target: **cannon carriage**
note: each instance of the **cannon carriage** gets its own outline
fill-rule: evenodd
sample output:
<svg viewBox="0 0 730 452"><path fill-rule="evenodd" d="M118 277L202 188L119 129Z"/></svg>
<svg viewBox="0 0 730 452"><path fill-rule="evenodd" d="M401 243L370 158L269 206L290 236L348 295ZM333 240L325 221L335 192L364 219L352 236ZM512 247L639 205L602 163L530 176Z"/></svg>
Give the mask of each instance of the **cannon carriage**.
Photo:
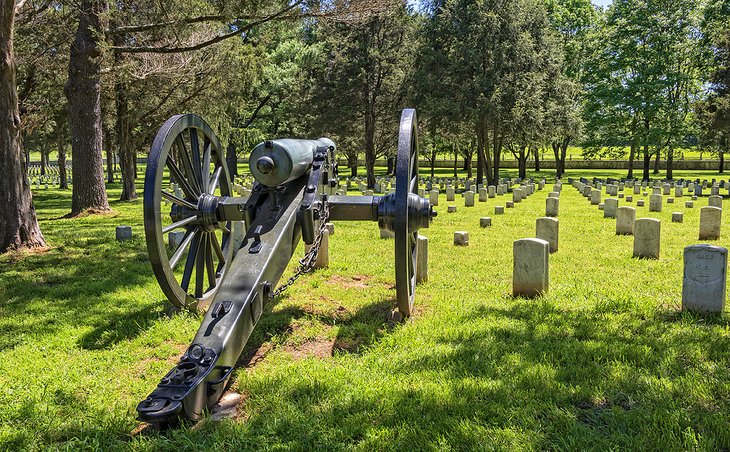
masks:
<svg viewBox="0 0 730 452"><path fill-rule="evenodd" d="M396 191L386 196L337 196L338 180L334 143L330 139L307 140L285 139L265 141L254 148L249 159L250 170L256 180L248 198L235 197L220 144L209 126L197 115L177 115L166 121L155 138L149 156L144 189L144 223L149 257L155 275L169 302L180 308L205 310L205 317L190 346L175 367L163 377L156 389L136 407L141 421L163 423L181 417L197 419L220 399L237 361L268 300L275 297L302 273L310 270L316 258L326 222L342 220L378 221L378 227L394 232L397 313L404 318L411 314L415 297L416 239L418 230L428 226L435 213L427 200L418 196L418 152L416 110L406 109L401 116L396 167ZM301 239L308 245L308 250L293 278L276 288ZM171 233L179 235L178 244L166 239ZM172 183L175 190L165 189Z"/></svg>

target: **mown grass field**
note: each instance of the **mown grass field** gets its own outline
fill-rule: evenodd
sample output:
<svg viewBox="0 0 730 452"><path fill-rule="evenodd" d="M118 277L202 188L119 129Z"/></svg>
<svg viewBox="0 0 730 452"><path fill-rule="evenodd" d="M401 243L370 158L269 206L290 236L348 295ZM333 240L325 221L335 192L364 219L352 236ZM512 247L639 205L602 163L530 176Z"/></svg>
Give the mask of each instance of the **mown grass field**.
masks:
<svg viewBox="0 0 730 452"><path fill-rule="evenodd" d="M705 197L686 210L682 198L659 214L640 207L636 216L662 219L661 260L632 259L632 237L614 235L615 224L565 182L560 203L560 250L550 257L550 292L536 300L511 298L512 240L535 236L535 218L542 216L550 184L499 217L493 215L494 205L505 205L506 195L466 209L457 195L458 213L446 214L446 197L442 193L435 222L421 233L429 238L429 281L417 289L416 315L404 324L390 328L384 319L394 304L393 241L379 239L376 223L338 223L330 244L330 267L305 277L267 308L248 345L230 388L244 395L238 418L134 435L136 407L178 359L199 326L200 316L184 313L167 317L165 303L147 261L142 228L141 202L112 202L113 214L69 219L70 191L41 190L33 194L42 229L51 246L47 251L0 256L0 450L243 450L319 449L400 450L713 450L730 448L730 323L727 316L703 317L680 313L683 247L698 243L699 207L708 204ZM130 223L137 238L124 244L114 241L114 226ZM453 247L453 231L470 231L470 247ZM727 213L718 245L730 245ZM670 223L671 211L685 211L684 224ZM493 227L479 229L480 216L493 216ZM676 177L721 178L716 174L680 174ZM118 199L120 187L109 186L110 199ZM600 174L621 178L622 171Z"/></svg>

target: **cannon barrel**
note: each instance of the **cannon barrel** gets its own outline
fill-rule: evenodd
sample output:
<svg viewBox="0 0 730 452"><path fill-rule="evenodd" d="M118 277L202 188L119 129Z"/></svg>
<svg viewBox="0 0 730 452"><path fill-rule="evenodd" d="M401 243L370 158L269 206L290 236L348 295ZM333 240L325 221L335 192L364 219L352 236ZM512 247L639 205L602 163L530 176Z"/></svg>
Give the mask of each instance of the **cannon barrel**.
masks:
<svg viewBox="0 0 730 452"><path fill-rule="evenodd" d="M265 141L257 145L252 152L249 159L250 170L257 181L268 187L277 187L300 177L308 172L312 166L314 154L317 149L323 147L335 149L335 143L326 137L315 140L291 139L281 139Z"/></svg>

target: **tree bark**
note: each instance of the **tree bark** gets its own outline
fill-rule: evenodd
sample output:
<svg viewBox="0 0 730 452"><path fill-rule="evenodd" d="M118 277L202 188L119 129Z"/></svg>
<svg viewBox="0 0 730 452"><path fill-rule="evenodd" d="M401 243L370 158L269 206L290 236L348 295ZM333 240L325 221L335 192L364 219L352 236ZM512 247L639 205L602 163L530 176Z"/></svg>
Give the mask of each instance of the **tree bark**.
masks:
<svg viewBox="0 0 730 452"><path fill-rule="evenodd" d="M103 2L99 0L82 0L80 10L78 27L74 41L71 46L68 80L65 87L65 93L69 103L69 122L72 141L73 177L72 204L71 213L75 215L90 209L105 211L110 210L104 183L102 156L102 137L100 95L100 78L101 48L98 41L102 29L99 16L103 9Z"/></svg>
<svg viewBox="0 0 730 452"><path fill-rule="evenodd" d="M534 150L535 160L535 172L541 172L540 163L539 149L535 148Z"/></svg>
<svg viewBox="0 0 730 452"><path fill-rule="evenodd" d="M650 173L649 175L650 169L651 155L649 151L649 145L645 143L643 151L643 180L648 181L650 178Z"/></svg>
<svg viewBox="0 0 730 452"><path fill-rule="evenodd" d="M657 147L655 158L653 170L653 174L659 174L659 166L661 153L661 149Z"/></svg>
<svg viewBox="0 0 730 452"><path fill-rule="evenodd" d="M500 165L502 146L502 138L499 134L498 128L495 124L494 130L493 139L492 149L493 147L492 160L492 169L493 171L491 179L487 181L491 185L496 185L500 178Z"/></svg>
<svg viewBox="0 0 730 452"><path fill-rule="evenodd" d="M633 162L635 157L636 149L636 141L632 140L630 148L630 152L628 164L628 171L627 178L629 179L633 179Z"/></svg>
<svg viewBox="0 0 730 452"><path fill-rule="evenodd" d="M20 117L15 75L15 64L13 46L13 33L15 9L15 1L0 2L0 211L0 253L12 250L45 246L46 242L40 230L33 205L29 182L23 163L23 152L20 133Z"/></svg>
<svg viewBox="0 0 730 452"><path fill-rule="evenodd" d="M673 146L669 144L667 152L666 172L666 176L667 180L673 180Z"/></svg>
<svg viewBox="0 0 730 452"><path fill-rule="evenodd" d="M237 158L236 145L229 141L226 151L226 162L228 169L229 175L232 181L238 175L237 162Z"/></svg>
<svg viewBox="0 0 730 452"><path fill-rule="evenodd" d="M59 178L59 189L68 189L68 183L66 171L66 153L63 132L61 128L57 132L57 136L58 156Z"/></svg>
<svg viewBox="0 0 730 452"><path fill-rule="evenodd" d="M375 125L376 115L374 110L374 106L370 107L365 116L365 161L367 181L367 188L370 189L374 188L375 182L374 167L376 158L375 139Z"/></svg>
<svg viewBox="0 0 730 452"><path fill-rule="evenodd" d="M122 201L137 200L137 195L135 183L136 176L135 165L135 153L131 145L130 135L131 133L130 127L129 108L128 100L126 94L126 87L120 79L121 74L117 73L114 85L116 117L115 122L115 127L120 166L121 170L122 192L120 199ZM115 61L119 67L123 64L123 59L120 53L115 51Z"/></svg>
<svg viewBox="0 0 730 452"><path fill-rule="evenodd" d="M718 172L720 173L724 173L724 152L725 151L721 150L719 152L719 167Z"/></svg>

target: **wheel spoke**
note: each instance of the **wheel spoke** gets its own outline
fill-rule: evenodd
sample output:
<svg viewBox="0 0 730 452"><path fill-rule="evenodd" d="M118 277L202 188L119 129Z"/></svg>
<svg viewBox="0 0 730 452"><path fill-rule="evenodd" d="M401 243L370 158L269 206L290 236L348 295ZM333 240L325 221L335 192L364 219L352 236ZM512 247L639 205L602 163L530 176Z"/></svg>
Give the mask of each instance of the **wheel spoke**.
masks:
<svg viewBox="0 0 730 452"><path fill-rule="evenodd" d="M197 261L195 267L195 287L194 296L197 298L201 298L203 294L204 274L206 254L207 237L207 233L201 237L197 255L196 258Z"/></svg>
<svg viewBox="0 0 730 452"><path fill-rule="evenodd" d="M210 290L216 286L216 273L214 265L213 258L212 242L214 239L214 234L210 233L208 236L208 240L206 250L206 272L208 276L208 282Z"/></svg>
<svg viewBox="0 0 730 452"><path fill-rule="evenodd" d="M221 173L222 173L222 167L218 167L212 177L209 184L208 191L209 194L214 194L215 188L218 186Z"/></svg>
<svg viewBox="0 0 730 452"><path fill-rule="evenodd" d="M178 146L178 148L186 177L192 188L194 193L193 198L197 198L202 192L197 179L197 172L193 170L193 165L181 136L178 136L175 141Z"/></svg>
<svg viewBox="0 0 730 452"><path fill-rule="evenodd" d="M167 233L173 230L184 226L192 222L197 220L197 215L193 215L182 220L176 222L162 229L163 234Z"/></svg>
<svg viewBox="0 0 730 452"><path fill-rule="evenodd" d="M193 270L195 266L196 261L196 257L198 253L200 245L200 239L202 234L200 231L196 231L193 238L187 258L183 275L181 282L181 288L187 293L192 275Z"/></svg>
<svg viewBox="0 0 730 452"><path fill-rule="evenodd" d="M225 256L219 243L217 238L214 234L212 235L211 236L211 241L213 248L213 249L217 256L219 260L219 263L221 263L225 264Z"/></svg>
<svg viewBox="0 0 730 452"><path fill-rule="evenodd" d="M190 128L190 136L191 152L193 169L196 179L198 183L199 187L203 188L203 179L201 176L202 171L200 149L199 145L199 141L197 129L193 128Z"/></svg>
<svg viewBox="0 0 730 452"><path fill-rule="evenodd" d="M195 236L196 231L197 233L197 227L195 230L191 230L187 231L185 236L183 240L177 249L171 257L169 261L170 262L170 266L174 271L183 253Z"/></svg>
<svg viewBox="0 0 730 452"><path fill-rule="evenodd" d="M201 170L201 180L204 184L208 184L209 184L210 178L211 146L210 141L205 137L204 141L203 160ZM207 185L206 185L205 189L210 187ZM211 194L213 192L208 192Z"/></svg>
<svg viewBox="0 0 730 452"><path fill-rule="evenodd" d="M176 196L175 195L164 190L161 190L161 195L170 201L176 204L184 206L192 210L197 210L197 206L190 202L182 199Z"/></svg>
<svg viewBox="0 0 730 452"><path fill-rule="evenodd" d="M180 186L186 197L193 199L197 198L193 189L185 178L183 174L175 163L171 158L167 158L166 164L168 167L175 180Z"/></svg>

